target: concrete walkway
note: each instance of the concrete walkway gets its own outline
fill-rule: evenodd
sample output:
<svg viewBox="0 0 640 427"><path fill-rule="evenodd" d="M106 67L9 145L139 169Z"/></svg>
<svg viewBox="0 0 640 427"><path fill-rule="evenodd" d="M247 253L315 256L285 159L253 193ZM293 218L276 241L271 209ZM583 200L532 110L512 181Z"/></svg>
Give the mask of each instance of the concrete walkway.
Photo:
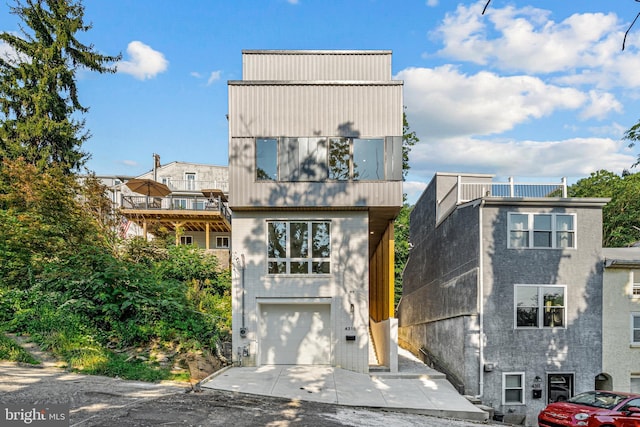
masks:
<svg viewBox="0 0 640 427"><path fill-rule="evenodd" d="M295 366L273 365L257 367L231 367L220 371L200 383L204 388L319 402L351 406L389 409L429 415L484 421L488 419L488 414L474 405L458 393L442 374L428 367L408 352L399 348L399 373L376 372L361 374L338 368L322 366Z"/></svg>

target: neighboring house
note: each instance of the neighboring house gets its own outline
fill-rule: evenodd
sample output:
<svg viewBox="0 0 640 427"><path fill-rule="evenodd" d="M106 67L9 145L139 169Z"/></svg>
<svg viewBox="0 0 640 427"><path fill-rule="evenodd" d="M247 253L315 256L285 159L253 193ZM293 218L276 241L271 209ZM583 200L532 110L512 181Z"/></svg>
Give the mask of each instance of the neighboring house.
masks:
<svg viewBox="0 0 640 427"><path fill-rule="evenodd" d="M175 234L175 244L192 244L215 253L221 265L228 266L229 261L231 230L231 214L228 208L228 167L175 161L161 166L159 156L155 155L154 169L135 178L152 180L166 185L171 192L167 196L151 197L131 191L127 186L127 181L118 179L119 183L114 182L109 191L124 218L121 231L124 236L140 235L147 238L152 229L160 229Z"/></svg>
<svg viewBox="0 0 640 427"><path fill-rule="evenodd" d="M640 393L640 247L631 247L627 248L603 248L605 262L603 294L603 371L610 382L607 388L613 390Z"/></svg>
<svg viewBox="0 0 640 427"><path fill-rule="evenodd" d="M380 363L393 370L397 367L397 348L394 344L393 281L393 221L402 206L402 82L391 80L391 51L242 51L243 80L229 82L229 145L230 207L233 213L233 362L248 366L275 364L330 365L358 372L369 371L370 318Z"/></svg>
<svg viewBox="0 0 640 427"><path fill-rule="evenodd" d="M438 369L444 372L461 393L473 396L505 415L504 421L536 425L536 415L549 401L566 399L576 393L594 388L602 367L602 208L609 199L566 198L566 182L558 185L495 183L490 175L466 175L437 173L414 207L410 220L410 253L403 277L403 295L398 307L399 341Z"/></svg>

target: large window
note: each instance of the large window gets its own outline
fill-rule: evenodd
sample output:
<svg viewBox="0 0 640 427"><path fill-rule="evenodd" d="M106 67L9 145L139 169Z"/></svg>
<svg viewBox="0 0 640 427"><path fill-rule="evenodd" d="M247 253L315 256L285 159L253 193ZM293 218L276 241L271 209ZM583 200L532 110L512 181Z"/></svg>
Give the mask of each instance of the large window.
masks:
<svg viewBox="0 0 640 427"><path fill-rule="evenodd" d="M515 372L511 373L503 373L503 383L502 404L506 405L511 404L524 404L524 384L525 384L523 372Z"/></svg>
<svg viewBox="0 0 640 427"><path fill-rule="evenodd" d="M640 345L640 313L636 312L632 313L631 314L631 343L635 345Z"/></svg>
<svg viewBox="0 0 640 427"><path fill-rule="evenodd" d="M330 274L330 221L270 221L268 225L268 274Z"/></svg>
<svg viewBox="0 0 640 427"><path fill-rule="evenodd" d="M542 285L515 285L515 322L516 328L543 328L564 327L565 323L565 292L566 286Z"/></svg>
<svg viewBox="0 0 640 427"><path fill-rule="evenodd" d="M541 213L509 213L508 218L509 236L508 247L513 248L576 248L575 235L575 214Z"/></svg>
<svg viewBox="0 0 640 427"><path fill-rule="evenodd" d="M332 180L339 181L362 180L372 181L383 180L402 180L402 137L371 138L367 139L340 137L283 137L279 138L256 138L256 180L261 181L321 181Z"/></svg>

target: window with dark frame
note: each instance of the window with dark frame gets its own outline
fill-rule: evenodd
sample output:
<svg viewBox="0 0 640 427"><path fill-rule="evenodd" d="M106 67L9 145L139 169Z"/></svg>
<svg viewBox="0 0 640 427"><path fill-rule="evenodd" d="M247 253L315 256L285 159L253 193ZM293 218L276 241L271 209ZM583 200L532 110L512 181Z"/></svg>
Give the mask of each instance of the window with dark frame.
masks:
<svg viewBox="0 0 640 427"><path fill-rule="evenodd" d="M256 168L256 181L280 181L289 182L302 181L321 182L329 180L334 181L362 181L401 180L402 137L370 138L332 137L276 137L272 138L255 138Z"/></svg>
<svg viewBox="0 0 640 427"><path fill-rule="evenodd" d="M268 233L267 252L268 274L284 274L288 275L299 274L329 274L331 249L330 244L330 221L269 221L267 225Z"/></svg>

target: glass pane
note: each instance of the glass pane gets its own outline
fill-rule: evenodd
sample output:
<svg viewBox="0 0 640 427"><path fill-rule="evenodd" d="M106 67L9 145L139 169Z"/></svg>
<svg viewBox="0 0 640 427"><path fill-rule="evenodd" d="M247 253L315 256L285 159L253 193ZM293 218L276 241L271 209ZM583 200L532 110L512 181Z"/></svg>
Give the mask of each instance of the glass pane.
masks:
<svg viewBox="0 0 640 427"><path fill-rule="evenodd" d="M505 402L508 403L521 403L522 401L522 390L505 390Z"/></svg>
<svg viewBox="0 0 640 427"><path fill-rule="evenodd" d="M291 242L290 255L291 258L304 258L308 257L308 224L305 222L291 222L290 225Z"/></svg>
<svg viewBox="0 0 640 427"><path fill-rule="evenodd" d="M630 392L633 393L640 393L640 377L631 377L630 382Z"/></svg>
<svg viewBox="0 0 640 427"><path fill-rule="evenodd" d="M350 174L349 167L351 155L350 152L350 143L348 138L330 138L329 155L329 179L345 181L350 179Z"/></svg>
<svg viewBox="0 0 640 427"><path fill-rule="evenodd" d="M330 257L330 227L329 223L312 223L312 234L313 238L312 245L313 243L312 254L312 258L326 258Z"/></svg>
<svg viewBox="0 0 640 427"><path fill-rule="evenodd" d="M544 327L560 327L564 326L564 308L544 308Z"/></svg>
<svg viewBox="0 0 640 427"><path fill-rule="evenodd" d="M286 272L286 263L284 262L268 262L268 273L271 274L285 274Z"/></svg>
<svg viewBox="0 0 640 427"><path fill-rule="evenodd" d="M633 316L633 328L636 329L640 329L640 316Z"/></svg>
<svg viewBox="0 0 640 427"><path fill-rule="evenodd" d="M353 180L384 180L384 139L353 139L353 156L354 160L353 171Z"/></svg>
<svg viewBox="0 0 640 427"><path fill-rule="evenodd" d="M516 294L516 305L519 307L538 307L538 287L534 286L518 286L515 288Z"/></svg>
<svg viewBox="0 0 640 427"><path fill-rule="evenodd" d="M510 248L527 248L529 245L529 233L526 231L511 231L510 236Z"/></svg>
<svg viewBox="0 0 640 427"><path fill-rule="evenodd" d="M640 343L640 330L634 330L633 333L633 342L636 343Z"/></svg>
<svg viewBox="0 0 640 427"><path fill-rule="evenodd" d="M506 375L505 378L505 388L520 388L522 385L522 376L520 375Z"/></svg>
<svg viewBox="0 0 640 427"><path fill-rule="evenodd" d="M262 139L258 138L256 141L256 180L277 180L277 139Z"/></svg>
<svg viewBox="0 0 640 427"><path fill-rule="evenodd" d="M517 319L517 327L538 327L538 308L524 308L518 307L516 315Z"/></svg>
<svg viewBox="0 0 640 427"><path fill-rule="evenodd" d="M269 222L268 225L268 258L286 258L286 223L282 222Z"/></svg>
<svg viewBox="0 0 640 427"><path fill-rule="evenodd" d="M299 148L300 140L307 140L304 138L281 138L280 148L278 156L279 170L279 177L281 181L297 181L299 178L299 156L300 158Z"/></svg>
<svg viewBox="0 0 640 427"><path fill-rule="evenodd" d="M570 248L574 247L574 233L572 232L557 232L556 235L556 247L561 248Z"/></svg>
<svg viewBox="0 0 640 427"><path fill-rule="evenodd" d="M308 274L309 272L308 267L309 269L309 263L305 261L292 261L290 264L291 274Z"/></svg>
<svg viewBox="0 0 640 427"><path fill-rule="evenodd" d="M298 176L301 181L321 181L326 180L328 175L327 166L327 143L326 139L320 138L298 138L299 148L299 169Z"/></svg>
<svg viewBox="0 0 640 427"><path fill-rule="evenodd" d="M559 231L574 231L573 220L573 216L571 215L556 215L556 229Z"/></svg>
<svg viewBox="0 0 640 427"><path fill-rule="evenodd" d="M509 217L511 230L528 230L528 215L526 214L511 214Z"/></svg>
<svg viewBox="0 0 640 427"><path fill-rule="evenodd" d="M551 231L534 231L534 241L533 243L534 247L541 247L548 248L552 247L552 235Z"/></svg>
<svg viewBox="0 0 640 427"><path fill-rule="evenodd" d="M543 302L545 306L559 306L564 307L564 288L558 287L543 287L542 290L543 298Z"/></svg>
<svg viewBox="0 0 640 427"><path fill-rule="evenodd" d="M329 274L330 272L330 263L328 262L313 262L312 267L312 272L316 274Z"/></svg>
<svg viewBox="0 0 640 427"><path fill-rule="evenodd" d="M552 216L550 215L543 215L537 214L539 215L534 215L534 230L546 230L550 231L552 228L551 223L552 225Z"/></svg>

